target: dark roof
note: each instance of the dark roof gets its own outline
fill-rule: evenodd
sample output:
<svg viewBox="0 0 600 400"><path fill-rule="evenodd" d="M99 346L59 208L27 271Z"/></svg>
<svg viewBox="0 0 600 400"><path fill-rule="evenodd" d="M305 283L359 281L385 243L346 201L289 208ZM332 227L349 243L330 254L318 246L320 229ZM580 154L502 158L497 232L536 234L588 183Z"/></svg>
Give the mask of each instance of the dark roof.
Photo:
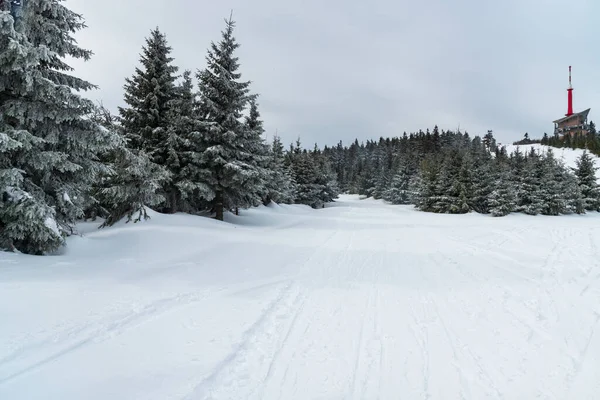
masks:
<svg viewBox="0 0 600 400"><path fill-rule="evenodd" d="M557 120L553 121L553 123L560 123L568 120L573 118L577 116L582 116L584 120L586 119L591 109L592 108L588 108L588 109L577 113L571 114L573 115L563 117Z"/></svg>

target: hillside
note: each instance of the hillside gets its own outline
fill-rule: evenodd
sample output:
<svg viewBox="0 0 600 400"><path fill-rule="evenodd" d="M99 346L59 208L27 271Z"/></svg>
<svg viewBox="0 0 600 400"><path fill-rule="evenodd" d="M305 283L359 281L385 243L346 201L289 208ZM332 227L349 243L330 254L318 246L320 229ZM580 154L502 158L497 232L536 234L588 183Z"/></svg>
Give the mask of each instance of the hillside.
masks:
<svg viewBox="0 0 600 400"><path fill-rule="evenodd" d="M529 152L533 148L539 152L544 153L551 149L555 156L557 158L563 161L565 165L572 168L576 168L576 161L584 151L583 149L559 148L538 144L521 145L505 144L507 145L499 144L499 146L505 146L508 153L512 154L517 148L523 153ZM600 168L600 158L592 153L591 155L595 162L596 167ZM598 182L600 182L600 174L597 173Z"/></svg>

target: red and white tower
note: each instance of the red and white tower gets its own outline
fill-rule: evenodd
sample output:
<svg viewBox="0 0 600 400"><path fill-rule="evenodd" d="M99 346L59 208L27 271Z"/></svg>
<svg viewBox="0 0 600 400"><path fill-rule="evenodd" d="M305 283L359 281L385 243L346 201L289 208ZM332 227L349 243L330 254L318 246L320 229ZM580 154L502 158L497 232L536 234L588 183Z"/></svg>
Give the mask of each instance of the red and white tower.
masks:
<svg viewBox="0 0 600 400"><path fill-rule="evenodd" d="M587 134L589 130L588 117L591 108L575 113L573 110L573 91L571 73L572 68L569 65L569 86L567 90L568 94L568 105L567 114L559 119L553 121L555 125L555 134L561 136L568 135Z"/></svg>
<svg viewBox="0 0 600 400"><path fill-rule="evenodd" d="M567 89L568 93L568 110L566 116L570 116L573 115L573 89L571 79L571 66L569 66L569 88Z"/></svg>

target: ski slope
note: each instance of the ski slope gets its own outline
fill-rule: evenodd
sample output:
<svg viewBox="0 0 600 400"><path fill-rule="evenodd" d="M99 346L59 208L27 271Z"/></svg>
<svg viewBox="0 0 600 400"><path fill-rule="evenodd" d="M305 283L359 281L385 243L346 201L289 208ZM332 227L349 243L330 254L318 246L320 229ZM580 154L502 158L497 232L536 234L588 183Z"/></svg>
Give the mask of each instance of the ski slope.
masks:
<svg viewBox="0 0 600 400"><path fill-rule="evenodd" d="M151 221L97 231L96 224L82 224L83 236L71 238L65 255L39 258L0 253L0 399L56 400L336 399L593 399L600 393L600 215L554 217L515 215L499 218L476 215L438 215L344 195L337 203L319 211L300 206L269 206L246 211L224 223L194 216L152 214Z"/></svg>

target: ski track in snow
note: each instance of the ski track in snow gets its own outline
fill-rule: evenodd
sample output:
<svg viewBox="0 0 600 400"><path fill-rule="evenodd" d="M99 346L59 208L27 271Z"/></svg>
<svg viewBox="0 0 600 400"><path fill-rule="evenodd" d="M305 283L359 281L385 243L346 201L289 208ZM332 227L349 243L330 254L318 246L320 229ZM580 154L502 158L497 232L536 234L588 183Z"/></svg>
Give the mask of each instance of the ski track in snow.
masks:
<svg viewBox="0 0 600 400"><path fill-rule="evenodd" d="M54 361L59 358L79 349L91 343L99 343L118 335L126 330L151 318L155 318L179 305L183 305L200 300L197 295L192 294L190 295L183 295L172 298L162 299L142 307L139 311L133 312L119 318L113 319L99 328L86 329L86 327L81 327L76 330L82 332L87 330L89 333L82 335L82 337L71 342L59 350L50 354L28 366L20 370L16 371L5 377L0 376L0 385L8 382L20 376L39 368ZM0 361L0 366L24 354L29 353L36 352L51 340L47 340L40 343L35 344L9 355ZM68 337L72 336L72 332L66 332L59 335Z"/></svg>
<svg viewBox="0 0 600 400"><path fill-rule="evenodd" d="M172 254L162 258L158 250L143 259L136 258L137 247L113 256L104 254L102 265L76 255L38 261L52 263L53 272L36 272L14 257L0 258L0 316L10 324L0 330L0 398L123 399L135 398L193 400L244 399L429 399L594 398L600 390L600 236L596 216L554 218L514 216L498 219L477 215L457 216L428 214L345 195L337 204L317 212L296 207L263 208L242 213L240 225L196 227L191 222L182 230L204 246L190 251L178 238L169 244ZM122 235L134 236L130 227L92 234L84 244L117 240ZM165 233L176 234L178 225L152 230L152 223L140 227L138 234L162 243ZM85 368L93 370L87 379L63 380ZM134 359L155 352L162 354L163 359ZM11 310L20 297L27 304L16 313ZM177 337L160 348L164 335ZM112 352L112 361L105 361L105 352ZM79 295L92 288L91 297Z"/></svg>

